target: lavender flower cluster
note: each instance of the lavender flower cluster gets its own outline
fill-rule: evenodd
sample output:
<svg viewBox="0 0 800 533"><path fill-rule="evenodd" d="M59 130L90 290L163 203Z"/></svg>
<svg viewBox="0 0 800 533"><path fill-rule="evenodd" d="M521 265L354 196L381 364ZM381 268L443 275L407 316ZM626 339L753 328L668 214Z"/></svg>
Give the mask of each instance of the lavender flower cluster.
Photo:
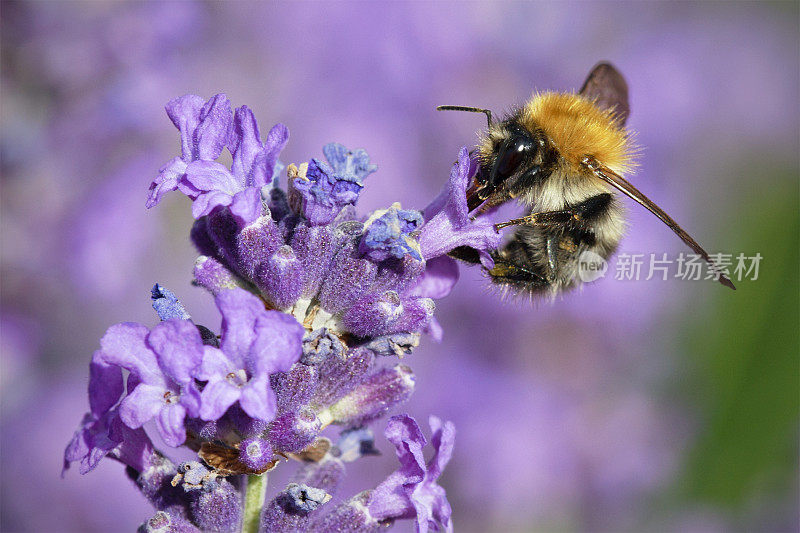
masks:
<svg viewBox="0 0 800 533"><path fill-rule="evenodd" d="M411 367L393 360L411 352L424 332L440 339L441 329L433 316L435 300L447 296L458 278L458 266L446 254L459 245L480 251L486 264L500 237L487 219L468 217L465 191L478 166L463 147L443 192L424 211L402 209L398 203L360 218L354 208L367 177L376 170L365 151L328 143L323 149L324 158L286 167L287 190L277 185L284 168L277 158L290 137L286 126L277 123L262 140L253 112L244 105L234 111L222 93L207 101L192 94L170 101L165 109L181 136L181 155L165 165L152 183L147 207L155 206L168 191L178 190L190 198L195 222L190 236L201 254L194 268L194 283L209 290L221 315L219 334L195 323L173 292L157 284L152 291L153 305L161 321L153 327L126 322L109 327L90 363L89 410L66 450L64 469L79 461L81 474L93 470L104 456L119 461L157 511L140 531L374 531L402 519L415 519L418 531L452 529L449 504L437 480L452 454L455 432L453 424L430 416L432 458L426 463L422 453L427 441L416 421L405 413L389 418L384 435L395 447L401 466L377 486L328 507L349 462L377 452L369 425L409 398L416 383ZM266 474L289 460L300 463L293 483L266 502ZM156 448L144 427L147 423L167 446L189 448L197 459L176 464ZM331 424L343 429L335 440L321 434ZM232 157L230 168L218 161L226 148Z"/></svg>

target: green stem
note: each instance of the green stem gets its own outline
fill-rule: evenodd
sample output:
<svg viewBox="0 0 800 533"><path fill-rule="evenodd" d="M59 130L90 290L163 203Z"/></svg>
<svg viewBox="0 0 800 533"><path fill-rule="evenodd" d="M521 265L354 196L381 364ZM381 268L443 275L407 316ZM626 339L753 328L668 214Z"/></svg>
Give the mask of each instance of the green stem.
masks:
<svg viewBox="0 0 800 533"><path fill-rule="evenodd" d="M242 533L258 533L262 509L264 505L267 486L267 474L260 475L248 475L245 502L244 515L241 529Z"/></svg>

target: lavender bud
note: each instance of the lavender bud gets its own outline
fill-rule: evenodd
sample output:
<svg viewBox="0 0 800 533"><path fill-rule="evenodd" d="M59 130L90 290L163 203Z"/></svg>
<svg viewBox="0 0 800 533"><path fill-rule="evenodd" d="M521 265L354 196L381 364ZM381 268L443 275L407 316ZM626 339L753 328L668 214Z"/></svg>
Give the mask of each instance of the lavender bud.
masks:
<svg viewBox="0 0 800 533"><path fill-rule="evenodd" d="M347 352L346 358L330 357L318 366L319 383L315 394L311 402L321 406L328 406L352 390L371 369L374 361L374 356L372 352L362 348Z"/></svg>
<svg viewBox="0 0 800 533"><path fill-rule="evenodd" d="M297 258L291 247L284 245L279 248L267 261L256 268L255 277L256 284L263 294L276 309L286 309L296 302L302 293L303 285L303 266Z"/></svg>
<svg viewBox="0 0 800 533"><path fill-rule="evenodd" d="M345 465L341 460L328 453L318 462L308 462L303 464L298 470L294 478L296 482L323 489L332 495L335 494L345 474Z"/></svg>
<svg viewBox="0 0 800 533"><path fill-rule="evenodd" d="M316 370L313 368L304 364L294 364L289 372L272 374L270 378L271 387L276 393L278 413L283 412L293 411L309 402L313 395L316 389L318 379Z"/></svg>
<svg viewBox="0 0 800 533"><path fill-rule="evenodd" d="M240 270L247 278L254 279L258 266L265 262L278 248L282 243L282 237L275 223L270 216L261 216L256 221L242 229L237 238L238 265Z"/></svg>
<svg viewBox="0 0 800 533"><path fill-rule="evenodd" d="M239 448L239 460L246 466L255 471L260 471L266 468L273 458L273 452L272 447L269 441L256 437L252 437L241 441Z"/></svg>
<svg viewBox="0 0 800 533"><path fill-rule="evenodd" d="M271 422L268 431L269 439L276 451L286 453L302 451L315 440L321 429L321 422L312 411L307 409L297 412L285 413Z"/></svg>
<svg viewBox="0 0 800 533"><path fill-rule="evenodd" d="M349 533L376 533L382 529L380 523L371 517L366 505L369 500L371 491L364 491L337 506L330 512L316 519L312 524L312 531L345 531Z"/></svg>
<svg viewBox="0 0 800 533"><path fill-rule="evenodd" d="M328 414L333 423L348 425L358 425L379 417L391 408L408 399L414 390L415 384L415 379L411 368L405 365L399 364L391 368L383 369L369 377L351 392L341 399L329 409Z"/></svg>
<svg viewBox="0 0 800 533"><path fill-rule="evenodd" d="M324 309L334 314L344 311L365 294L369 289L376 277L378 268L376 264L360 256L357 249L357 245L352 242L337 252L330 267L330 273L323 283L319 297L320 302Z"/></svg>
<svg viewBox="0 0 800 533"><path fill-rule="evenodd" d="M184 517L177 515L171 515L163 511L159 511L137 529L137 533L195 533L201 530L192 524Z"/></svg>
<svg viewBox="0 0 800 533"><path fill-rule="evenodd" d="M172 480L177 473L176 467L168 458L160 456L158 461L154 461L151 465L140 473L129 467L125 469L127 474L134 481L144 495L156 509L168 512L172 515L185 515L188 500L185 491L172 485Z"/></svg>
<svg viewBox="0 0 800 533"><path fill-rule="evenodd" d="M216 259L206 256L201 256L195 261L194 274L194 283L210 291L212 294L216 294L222 290L230 289L238 287L242 285L240 280L226 267Z"/></svg>
<svg viewBox="0 0 800 533"><path fill-rule="evenodd" d="M234 533L239 532L243 513L241 495L228 480L222 479L214 490L195 492L195 496L190 505L191 514L193 521L203 531L211 531L225 533Z"/></svg>

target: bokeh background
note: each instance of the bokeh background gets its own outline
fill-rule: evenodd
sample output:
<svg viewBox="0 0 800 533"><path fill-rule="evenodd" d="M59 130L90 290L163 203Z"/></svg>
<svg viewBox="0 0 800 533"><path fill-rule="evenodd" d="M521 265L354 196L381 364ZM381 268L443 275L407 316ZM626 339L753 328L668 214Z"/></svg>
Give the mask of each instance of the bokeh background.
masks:
<svg viewBox="0 0 800 533"><path fill-rule="evenodd" d="M148 292L155 280L174 290L201 324L218 325L210 296L189 284L195 254L189 242L189 201L177 193L149 213L144 208L147 186L161 165L179 152L179 138L162 109L167 100L190 91L208 97L218 92L253 108L264 129L281 120L293 135L281 159L288 163L309 160L330 140L367 149L379 167L359 201L362 213L398 201L422 209L443 185L460 146L473 144L482 116L434 111L438 104L468 104L500 111L525 100L534 88L574 90L598 59L612 60L629 79L632 113L629 123L645 150L634 181L713 251L763 255L759 280L740 282L735 293L709 281L615 281L611 275L551 304L501 303L476 270L463 269L462 280L436 310L446 334L440 345L427 338L408 360L418 375L418 390L406 409L422 421L430 412L455 422L458 432L455 455L444 476L458 531L796 531L798 527L798 206L800 55L798 3L739 2L571 3L137 3L65 2L0 3L2 26L2 281L0 399L2 531L131 531L152 513L115 462L107 461L86 477L73 470L60 479L62 450L86 409L87 363L106 327L121 320L155 323ZM677 254L685 248L669 230L641 208L630 205L631 228L620 252ZM384 455L350 467L346 494L373 486L396 467L393 453L379 437Z"/></svg>

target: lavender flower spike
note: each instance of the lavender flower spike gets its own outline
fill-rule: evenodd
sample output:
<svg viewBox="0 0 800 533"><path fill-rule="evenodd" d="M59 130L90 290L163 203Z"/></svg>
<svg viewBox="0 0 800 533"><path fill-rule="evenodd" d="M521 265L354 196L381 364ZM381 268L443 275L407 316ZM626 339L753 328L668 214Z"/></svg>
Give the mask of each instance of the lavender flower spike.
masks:
<svg viewBox="0 0 800 533"><path fill-rule="evenodd" d="M444 489L436 483L444 468L451 458L455 435L455 428L451 422L442 423L439 418L431 416L429 422L432 432L432 443L435 451L434 455L426 466L422 453L426 440L415 420L406 414L391 417L384 435L394 444L401 467L374 490L368 504L369 513L375 520L388 520L417 517L417 532L427 532L429 527L435 530L439 530L439 524L448 532L452 532L451 508L446 498Z"/></svg>
<svg viewBox="0 0 800 533"><path fill-rule="evenodd" d="M180 132L181 151L151 184L147 207L155 206L167 191L178 190L190 198L195 222L189 235L201 255L194 267L194 283L210 291L222 318L219 334L195 323L174 294L156 283L150 294L160 322L152 328L132 322L109 327L90 363L89 411L64 453L64 468L79 461L82 474L93 469L104 456L120 461L157 513L139 531L160 532L221 531L341 531L378 532L400 519L415 519L417 531L452 530L450 505L437 481L453 451L454 426L431 416L433 456L426 464L422 451L427 442L416 422L406 414L392 417L384 434L396 447L401 466L374 490L363 490L338 504L326 505L341 484L348 464L376 453L369 424L409 398L416 386L411 367L384 359L409 355L426 332L439 339L442 331L434 316L436 301L449 293L458 278L458 264L446 254L457 247L471 247L483 256L485 267L501 237L485 217L469 218L466 191L478 165L462 148L444 191L421 213L388 201L389 208L360 215L355 207L367 176L376 170L365 150L332 143L322 148L325 158L287 167L288 189L281 189L276 178L283 165L277 160L288 139L288 128L278 123L262 138L252 111L245 105L233 111L224 93L207 100L190 94L168 102L167 113ZM303 462L291 485L277 488L275 498L266 502L266 472L291 465L280 458ZM178 466L154 447L142 425L152 420L167 446L183 446L196 454ZM333 446L332 423L348 430ZM221 162L224 150L230 151L230 166Z"/></svg>
<svg viewBox="0 0 800 533"><path fill-rule="evenodd" d="M305 331L293 316L278 312L265 310L263 302L255 296L242 289L220 291L216 298L216 304L223 316L221 349L207 346L196 378L208 382L202 393L200 417L205 420L218 420L230 406L238 401L244 411L251 417L265 421L271 421L277 409L275 393L270 386L269 376L273 373L288 371L293 364L298 361L302 353L302 341Z"/></svg>

